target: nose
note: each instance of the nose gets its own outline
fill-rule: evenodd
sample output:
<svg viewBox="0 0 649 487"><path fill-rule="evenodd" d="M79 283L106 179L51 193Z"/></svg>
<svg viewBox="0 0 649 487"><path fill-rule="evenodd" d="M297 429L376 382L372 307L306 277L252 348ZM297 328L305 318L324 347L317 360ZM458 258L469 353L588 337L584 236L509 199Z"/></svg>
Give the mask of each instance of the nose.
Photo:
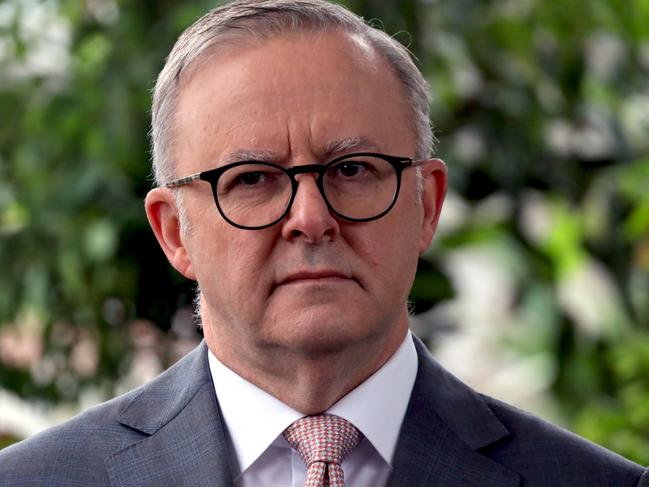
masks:
<svg viewBox="0 0 649 487"><path fill-rule="evenodd" d="M282 237L288 240L302 239L307 243L319 243L324 240L333 240L340 232L339 223L330 212L328 207L317 185L316 176L312 174L301 174L296 177L298 184L298 188L290 210L283 223L282 230Z"/></svg>

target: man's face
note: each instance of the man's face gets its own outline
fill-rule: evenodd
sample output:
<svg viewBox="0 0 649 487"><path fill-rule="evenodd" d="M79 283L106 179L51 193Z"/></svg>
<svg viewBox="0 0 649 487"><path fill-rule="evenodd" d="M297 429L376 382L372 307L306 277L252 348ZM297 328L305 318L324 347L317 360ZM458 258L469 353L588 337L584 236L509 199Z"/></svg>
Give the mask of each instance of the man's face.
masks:
<svg viewBox="0 0 649 487"><path fill-rule="evenodd" d="M350 346L374 343L378 349L401 340L407 327L406 301L415 273L418 256L429 244L434 226L430 205L423 205L417 192L416 169L407 169L403 174L400 196L393 210L380 220L356 224L332 217L316 186L314 173L298 175L298 191L289 214L277 224L264 230L242 230L229 225L216 210L209 184L200 181L180 189L192 231L179 237L188 264L176 267L187 276L198 281L202 294L202 312L207 343L218 356L230 356L253 364L269 353L312 355L333 352ZM182 85L178 106L175 151L176 173L179 177L253 157L286 166L321 163L351 152L369 151L414 158L415 143L404 94L390 68L361 41L347 35L306 33L282 36L229 49L207 58ZM424 185L425 197L434 200L435 183Z"/></svg>

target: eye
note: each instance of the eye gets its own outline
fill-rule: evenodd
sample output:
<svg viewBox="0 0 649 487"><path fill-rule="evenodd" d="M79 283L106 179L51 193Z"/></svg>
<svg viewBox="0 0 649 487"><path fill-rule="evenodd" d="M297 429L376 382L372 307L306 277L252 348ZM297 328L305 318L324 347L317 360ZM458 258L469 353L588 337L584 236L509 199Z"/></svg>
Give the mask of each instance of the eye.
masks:
<svg viewBox="0 0 649 487"><path fill-rule="evenodd" d="M267 176L261 172L248 172L241 174L235 179L234 184L239 184L249 186L255 185L266 180Z"/></svg>
<svg viewBox="0 0 649 487"><path fill-rule="evenodd" d="M343 178L356 178L366 176L368 172L372 170L371 164L361 161L343 161L330 168L329 173L330 177Z"/></svg>
<svg viewBox="0 0 649 487"><path fill-rule="evenodd" d="M361 163L355 162L347 162L340 165L339 170L340 174L347 177L352 177L357 175L365 169Z"/></svg>
<svg viewBox="0 0 649 487"><path fill-rule="evenodd" d="M291 179L281 168L267 163L248 162L239 164L234 164L226 169L221 175L215 188L219 204L231 210L235 208L241 209L242 205L248 208L276 199L281 202L287 193L290 197L291 185Z"/></svg>
<svg viewBox="0 0 649 487"><path fill-rule="evenodd" d="M248 167L242 166L236 167L226 172L220 183L227 190L261 188L273 185L282 180L283 173L271 168L257 165L257 166Z"/></svg>

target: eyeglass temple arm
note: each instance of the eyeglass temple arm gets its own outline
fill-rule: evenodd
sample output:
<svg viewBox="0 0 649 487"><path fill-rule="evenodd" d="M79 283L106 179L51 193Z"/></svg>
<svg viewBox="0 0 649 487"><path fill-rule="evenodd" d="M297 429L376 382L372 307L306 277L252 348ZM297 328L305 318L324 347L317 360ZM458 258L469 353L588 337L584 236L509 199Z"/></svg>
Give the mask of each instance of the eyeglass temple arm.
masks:
<svg viewBox="0 0 649 487"><path fill-rule="evenodd" d="M165 184L164 187L169 188L173 188L189 184L200 179L202 173L197 173L192 175L173 180Z"/></svg>

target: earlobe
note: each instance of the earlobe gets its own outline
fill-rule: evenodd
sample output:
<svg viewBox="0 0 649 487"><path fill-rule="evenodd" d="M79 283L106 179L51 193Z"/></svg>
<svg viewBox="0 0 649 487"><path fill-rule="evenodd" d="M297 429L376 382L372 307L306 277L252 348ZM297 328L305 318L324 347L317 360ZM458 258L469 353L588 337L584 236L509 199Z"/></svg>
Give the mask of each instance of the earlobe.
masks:
<svg viewBox="0 0 649 487"><path fill-rule="evenodd" d="M195 280L196 278L180 229L180 221L174 195L168 188L155 188L147 194L145 201L145 208L148 220L158 242L170 263L176 270L189 279Z"/></svg>
<svg viewBox="0 0 649 487"><path fill-rule="evenodd" d="M447 171L446 164L440 159L431 159L421 165L422 185L422 198L423 216L419 247L420 254L426 251L430 244L436 230L447 188Z"/></svg>

